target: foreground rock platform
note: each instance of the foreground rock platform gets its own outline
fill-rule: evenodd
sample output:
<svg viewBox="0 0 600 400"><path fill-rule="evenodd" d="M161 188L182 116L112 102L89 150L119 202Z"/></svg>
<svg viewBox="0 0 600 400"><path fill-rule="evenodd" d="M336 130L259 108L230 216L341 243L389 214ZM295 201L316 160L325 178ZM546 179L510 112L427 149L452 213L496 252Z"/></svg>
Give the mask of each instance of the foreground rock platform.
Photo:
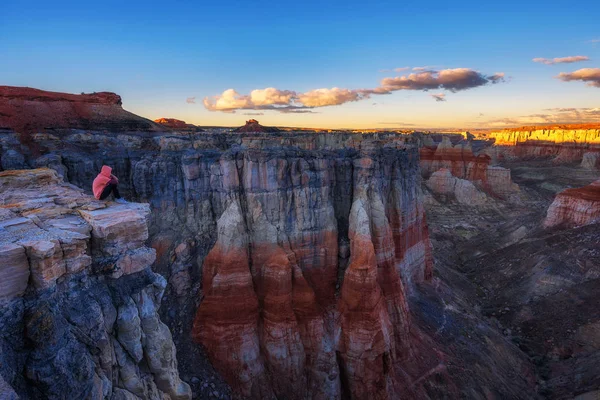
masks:
<svg viewBox="0 0 600 400"><path fill-rule="evenodd" d="M151 272L150 267L155 260L155 250L144 245L148 235L147 220L149 205L133 203L121 205L96 200L71 184L64 183L55 171L50 169L0 171L0 338L0 373L3 393L14 392L22 398L64 398L66 392L72 398L115 398L130 399L163 398L166 394L172 399L190 399L190 387L179 379L175 349L169 330L159 319L158 310L166 284L164 278Z"/></svg>

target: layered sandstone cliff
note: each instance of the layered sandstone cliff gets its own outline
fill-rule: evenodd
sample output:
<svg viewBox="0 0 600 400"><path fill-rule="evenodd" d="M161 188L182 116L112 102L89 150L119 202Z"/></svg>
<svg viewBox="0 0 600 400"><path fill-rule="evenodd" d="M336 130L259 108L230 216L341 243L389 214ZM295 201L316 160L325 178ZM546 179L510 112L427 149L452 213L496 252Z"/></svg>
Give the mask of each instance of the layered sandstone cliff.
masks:
<svg viewBox="0 0 600 400"><path fill-rule="evenodd" d="M164 278L151 272L150 267L155 260L155 251L143 245L148 236L147 221L149 206L140 204L109 205L96 201L72 185L63 183L55 171L50 169L0 171L0 279L0 373L4 387L1 394L13 392L24 398L116 398L120 399L153 398L190 399L190 387L179 379L175 347L169 330L159 318L158 310L166 284Z"/></svg>
<svg viewBox="0 0 600 400"><path fill-rule="evenodd" d="M214 180L220 193L217 199L217 241L204 260L203 271L204 298L199 307L193 329L193 336L207 348L211 360L233 387L246 396L272 396L290 398L337 398L341 396L342 382L363 382L365 387L344 387L359 398L382 382L395 379L391 365L400 356L410 358L406 296L412 286L430 277L432 272L432 255L415 178L417 159L403 151L379 149L362 153L322 152L316 160L303 151L244 151L221 159L212 169L222 180ZM375 350L371 338L382 335L381 329L386 329L387 345ZM362 257L370 258L370 280L364 281ZM355 238L356 217L370 234ZM381 396L394 396L395 388L381 387ZM391 368L384 373L383 360L386 356ZM363 292L376 297L365 304Z"/></svg>
<svg viewBox="0 0 600 400"><path fill-rule="evenodd" d="M600 179L588 185L580 188L575 188L567 189L557 194L555 199L548 209L544 224L545 227L561 226L570 227L585 225L600 220Z"/></svg>
<svg viewBox="0 0 600 400"><path fill-rule="evenodd" d="M584 124L582 125L575 125L539 127L523 127L492 132L488 135L495 140L494 147L498 147L495 156L513 158L552 158L554 162L559 163L580 162L585 152L600 152L600 126L596 124Z"/></svg>

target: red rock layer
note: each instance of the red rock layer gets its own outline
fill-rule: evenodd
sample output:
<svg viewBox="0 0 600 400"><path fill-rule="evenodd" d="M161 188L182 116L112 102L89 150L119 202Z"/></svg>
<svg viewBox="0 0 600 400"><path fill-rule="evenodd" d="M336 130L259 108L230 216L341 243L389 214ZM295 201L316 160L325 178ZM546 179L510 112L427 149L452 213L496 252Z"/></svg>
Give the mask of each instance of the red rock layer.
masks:
<svg viewBox="0 0 600 400"><path fill-rule="evenodd" d="M480 189L493 196L503 198L513 192L518 190L518 187L511 181L510 170L495 166L490 166L492 157L485 153L475 156L472 151L470 145L452 145L449 139L444 138L435 150L430 147L424 147L420 149L420 164L423 177L427 178L437 171L444 169L450 171L451 175L457 178L471 181L477 184Z"/></svg>
<svg viewBox="0 0 600 400"><path fill-rule="evenodd" d="M410 389L396 364L414 362L407 294L415 284L431 277L433 261L424 214L414 176L406 174L402 166L416 170L416 157L409 159L403 152L393 153L393 163L381 157L367 156L353 160L354 168L337 168L338 159L265 158L263 152L248 151L242 159L220 161L217 185L236 199L242 187L242 207L225 199L224 211L218 222L218 240L203 263L205 296L198 310L193 330L194 338L206 347L211 360L238 394L255 398L260 393L288 399L336 399L349 393L355 398L364 398L371 393L380 398L391 398ZM335 206L343 208L343 199L335 195L336 172L353 181L354 191L348 194L355 204L349 212L350 258L341 287L341 298L336 296L340 265L338 229ZM237 275L237 280L222 278L215 282L214 276ZM234 306L243 302L245 309L230 313ZM240 369L250 371L239 377Z"/></svg>
<svg viewBox="0 0 600 400"><path fill-rule="evenodd" d="M20 87L0 86L0 127L12 129L19 133L32 133L47 129L89 129L100 130L107 129L120 130L157 130L158 126L151 121L128 112L122 109L121 97L114 93L104 92L80 95L45 91L26 87Z"/></svg>
<svg viewBox="0 0 600 400"><path fill-rule="evenodd" d="M197 311L192 334L194 339L204 345L214 366L235 391L246 397L258 397L272 395L261 358L258 331L259 309L258 300L255 292L249 267L249 257L246 230L239 205L234 200L221 217L218 224L218 241L206 257L203 266L203 282L204 298Z"/></svg>
<svg viewBox="0 0 600 400"><path fill-rule="evenodd" d="M386 301L378 282L377 259L370 233L369 221L363 202L357 199L351 212L351 221L350 242L351 256L348 267L345 273L339 309L341 317L341 333L338 347L342 360L341 371L348 385L348 389L351 398L364 399L370 398L379 399L388 399L392 393L391 381L390 377L396 352L393 328L386 307Z"/></svg>
<svg viewBox="0 0 600 400"><path fill-rule="evenodd" d="M567 189L559 193L549 208L544 223L545 227L561 226L570 227L588 224L600 220L600 179L591 184L580 188Z"/></svg>

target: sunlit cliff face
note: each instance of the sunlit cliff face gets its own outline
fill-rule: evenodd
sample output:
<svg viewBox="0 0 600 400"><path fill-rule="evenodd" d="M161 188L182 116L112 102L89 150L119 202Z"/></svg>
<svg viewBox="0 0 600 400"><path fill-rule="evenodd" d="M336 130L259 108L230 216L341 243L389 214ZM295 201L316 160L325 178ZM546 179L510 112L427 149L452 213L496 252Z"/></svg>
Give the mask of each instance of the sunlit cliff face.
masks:
<svg viewBox="0 0 600 400"><path fill-rule="evenodd" d="M529 126L517 128L506 129L490 133L490 137L496 139L495 144L500 145L509 146L523 144L527 142L542 142L560 144L585 144L593 146L600 145L600 124L578 124L576 125L538 126Z"/></svg>

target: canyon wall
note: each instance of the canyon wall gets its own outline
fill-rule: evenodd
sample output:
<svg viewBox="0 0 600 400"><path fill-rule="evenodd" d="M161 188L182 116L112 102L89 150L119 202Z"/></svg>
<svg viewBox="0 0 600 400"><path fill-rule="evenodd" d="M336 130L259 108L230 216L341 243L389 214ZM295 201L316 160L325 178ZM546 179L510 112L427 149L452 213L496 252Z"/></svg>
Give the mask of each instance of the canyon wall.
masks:
<svg viewBox="0 0 600 400"><path fill-rule="evenodd" d="M191 348L187 335L205 348L210 361L235 391L245 397L340 398L344 391L359 398L375 388L386 398L410 389L398 383L402 376L395 364L411 362L410 318L406 299L418 284L432 276L433 261L420 194L420 180L417 149L404 145L404 141L342 135L338 137L310 134L285 137L224 135L204 135L193 138L145 133L122 135L68 132L62 136L38 133L32 136L47 155L25 161L37 165L48 163L78 186L87 187L103 163L111 165L127 198L148 201L152 209L150 236L161 266L155 269L168 277L175 310L187 310L200 299L195 317L178 322L184 333L177 338ZM28 152L8 131L2 140L20 154ZM201 287L194 291L195 279L201 279Z"/></svg>
<svg viewBox="0 0 600 400"><path fill-rule="evenodd" d="M111 205L107 207L71 185L63 183L55 171L50 169L0 172L0 280L0 373L3 379L2 395L11 392L25 398L69 398L160 399L166 397L183 400L191 398L191 389L179 378L175 346L169 328L159 319L158 310L166 283L160 275L151 272L150 267L155 260L155 251L143 245L148 237L147 220L150 209L144 204Z"/></svg>
<svg viewBox="0 0 600 400"><path fill-rule="evenodd" d="M489 137L495 140L494 147L490 149L490 155L494 158L499 157L528 159L535 158L552 158L554 162L561 163L580 162L585 152L600 152L600 125L587 124L589 125L580 125L549 127L526 127L503 130L489 133Z"/></svg>

